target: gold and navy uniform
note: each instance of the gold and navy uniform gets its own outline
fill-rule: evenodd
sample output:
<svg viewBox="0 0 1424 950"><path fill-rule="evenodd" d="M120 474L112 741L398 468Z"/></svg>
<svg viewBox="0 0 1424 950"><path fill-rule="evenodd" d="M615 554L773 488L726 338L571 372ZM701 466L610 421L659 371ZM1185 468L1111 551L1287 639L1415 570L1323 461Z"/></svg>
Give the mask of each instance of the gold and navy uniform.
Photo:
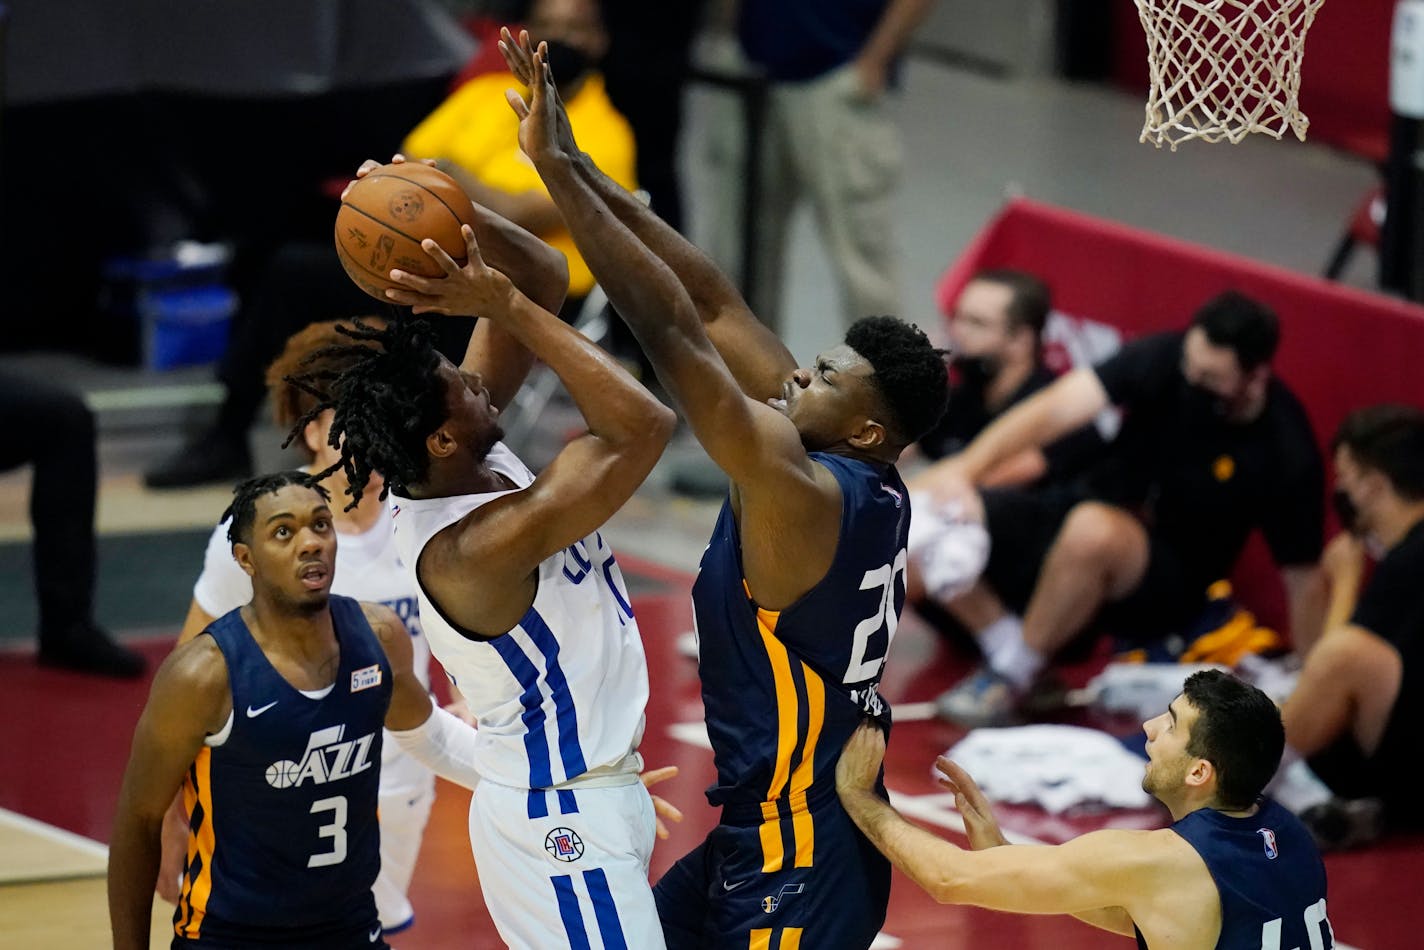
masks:
<svg viewBox="0 0 1424 950"><path fill-rule="evenodd" d="M392 691L392 675L383 650L356 600L333 595L329 600L341 656L333 687L318 699L289 684L268 661L236 609L214 622L206 631L217 643L227 663L233 706L228 728L199 753L184 782L184 800L191 819L181 898L174 919L174 947L220 948L277 945L325 948L385 947L371 888L379 870L377 803L383 725Z"/></svg>
<svg viewBox="0 0 1424 950"><path fill-rule="evenodd" d="M780 612L763 609L751 599L742 568L739 532L729 504L724 504L693 589L703 701L718 777L707 793L710 804L723 808L721 822L701 846L680 860L659 882L654 892L669 946L781 950L868 947L883 922L890 886L890 864L862 835L840 805L835 789L834 767L845 742L867 714L889 728L890 710L876 691L905 597L906 541L910 515L908 495L895 468L816 452L811 458L833 472L844 497L836 553L826 576L796 603Z"/></svg>

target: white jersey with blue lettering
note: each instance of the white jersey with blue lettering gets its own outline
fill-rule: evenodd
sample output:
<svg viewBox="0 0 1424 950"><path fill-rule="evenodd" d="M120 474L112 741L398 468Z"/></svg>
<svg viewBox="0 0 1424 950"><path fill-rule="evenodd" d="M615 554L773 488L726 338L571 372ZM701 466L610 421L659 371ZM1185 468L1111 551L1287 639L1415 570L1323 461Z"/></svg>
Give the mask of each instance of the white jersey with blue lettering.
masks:
<svg viewBox="0 0 1424 950"><path fill-rule="evenodd" d="M645 655L624 582L608 545L597 531L540 563L534 601L514 629L484 642L461 635L419 589L420 608L431 649L454 680L478 720L476 765L484 778L472 797L469 822L471 844L487 907L504 943L515 950L538 950L560 946L608 950L662 950L665 944L647 876L656 828L650 798L637 778L642 762L636 750L643 731L648 685ZM467 514L508 491L424 500L393 498L396 545L412 574L429 539ZM491 450L486 463L523 490L535 477L502 443Z"/></svg>
<svg viewBox="0 0 1424 950"><path fill-rule="evenodd" d="M490 640L474 640L457 631L417 585L424 630L433 653L457 685L478 722L477 767L485 779L515 788L548 790L589 774L637 772L642 767L636 751L643 731L648 682L645 655L622 576L607 542L596 532L545 559L539 566L535 600L515 628ZM424 546L438 532L508 491L418 500L392 496L397 549L413 574ZM495 445L486 460L491 468L510 479L522 491L535 477L504 444Z"/></svg>

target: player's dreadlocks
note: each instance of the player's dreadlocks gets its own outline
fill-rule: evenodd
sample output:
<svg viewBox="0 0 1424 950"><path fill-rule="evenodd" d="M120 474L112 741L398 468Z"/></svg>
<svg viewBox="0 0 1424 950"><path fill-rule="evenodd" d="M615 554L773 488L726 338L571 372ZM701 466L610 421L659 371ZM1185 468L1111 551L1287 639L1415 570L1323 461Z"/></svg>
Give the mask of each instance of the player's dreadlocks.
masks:
<svg viewBox="0 0 1424 950"><path fill-rule="evenodd" d="M335 409L328 443L341 452L338 462L311 477L322 480L341 468L347 477L351 501L346 510L356 507L374 470L387 480L379 498L384 499L389 490L422 482L428 475L429 460L424 447L425 438L445 421L448 414L443 386L436 372L441 357L433 344L429 326L424 322L402 318L381 329L357 322L336 329L354 343L329 346L315 351L302 362L306 366L342 361L344 369L320 368L288 377L289 381L316 397L316 403L296 421L286 442L296 438L324 409Z"/></svg>
<svg viewBox="0 0 1424 950"><path fill-rule="evenodd" d="M329 502L330 496L326 489L317 483L314 476L299 470L289 470L250 478L238 484L233 491L234 499L222 515L222 520L232 519L227 534L229 542L233 544L240 542L250 544L255 517L257 500L290 485L297 485L314 489L324 500Z"/></svg>

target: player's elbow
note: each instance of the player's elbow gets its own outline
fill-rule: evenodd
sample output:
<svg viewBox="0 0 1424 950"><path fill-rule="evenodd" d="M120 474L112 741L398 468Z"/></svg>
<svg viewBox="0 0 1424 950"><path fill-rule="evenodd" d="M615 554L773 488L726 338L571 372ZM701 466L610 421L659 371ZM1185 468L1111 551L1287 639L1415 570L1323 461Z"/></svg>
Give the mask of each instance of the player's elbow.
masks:
<svg viewBox="0 0 1424 950"><path fill-rule="evenodd" d="M935 869L930 879L923 884L925 890L938 904L959 904L965 902L966 882L962 875L955 873L952 869L941 867Z"/></svg>

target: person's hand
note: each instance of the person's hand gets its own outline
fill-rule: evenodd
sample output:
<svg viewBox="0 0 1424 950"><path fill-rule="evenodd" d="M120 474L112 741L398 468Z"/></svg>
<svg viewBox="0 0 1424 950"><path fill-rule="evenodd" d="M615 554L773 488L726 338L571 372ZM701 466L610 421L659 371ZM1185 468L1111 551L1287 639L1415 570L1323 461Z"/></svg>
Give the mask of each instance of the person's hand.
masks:
<svg viewBox="0 0 1424 950"><path fill-rule="evenodd" d="M839 792L869 791L873 790L881 769L886 747L885 736L881 728L870 720L864 720L858 727L845 744L836 766L836 785Z"/></svg>
<svg viewBox="0 0 1424 950"><path fill-rule="evenodd" d="M680 771L675 765L649 770L641 773L640 778L645 787L649 792L655 811L657 838L665 840L671 835L666 821L679 822L683 820L683 813L669 802L650 791L651 787L663 781L676 777Z"/></svg>
<svg viewBox="0 0 1424 950"><path fill-rule="evenodd" d="M443 707L445 711L453 715L472 728L478 728L478 721L469 708L463 697L452 701Z"/></svg>
<svg viewBox="0 0 1424 950"><path fill-rule="evenodd" d="M565 107L560 98L547 62L547 44L541 42L537 49L533 48L527 31L521 31L517 42L507 27L502 29L499 47L514 77L529 90L530 99L527 103L515 89L506 90L506 97L519 120L519 143L522 151L533 161L548 157L577 155L578 150Z"/></svg>
<svg viewBox="0 0 1424 950"><path fill-rule="evenodd" d="M174 800L165 814L161 828L160 865L155 890L160 898L172 904L177 904L181 895L181 881L187 857L187 839L189 828L188 816L183 809L181 793Z"/></svg>
<svg viewBox="0 0 1424 950"><path fill-rule="evenodd" d="M399 164L407 162L407 158L402 153L395 153L388 163L383 163L373 159L366 159L357 169L355 176L343 189L340 197L344 200L351 188L356 182L384 164ZM420 161L426 165L436 166L435 160L425 159Z"/></svg>
<svg viewBox="0 0 1424 950"><path fill-rule="evenodd" d="M463 224L461 232L466 241L467 261L462 268L434 240L426 239L421 245L426 254L438 265L446 276L438 278L426 278L397 269L390 272L390 279L405 289L387 288L386 295L391 301L412 307L415 314L430 313L498 318L507 313L515 290L508 276L484 264L472 228Z"/></svg>
<svg viewBox="0 0 1424 950"><path fill-rule="evenodd" d="M1321 568L1333 586L1346 583L1358 582L1364 573L1366 557L1365 545L1361 539L1349 532L1342 531L1334 537L1324 550L1321 560Z"/></svg>
<svg viewBox="0 0 1424 950"><path fill-rule="evenodd" d="M888 67L886 63L875 57L863 55L856 58L852 64L853 71L858 81L858 90L860 98L866 102L874 102L883 95L888 84Z"/></svg>
<svg viewBox="0 0 1424 950"><path fill-rule="evenodd" d="M936 762L938 784L955 795L956 806L964 820L971 849L978 850L1008 844L993 814L991 803L966 770L944 756L939 756Z"/></svg>
<svg viewBox="0 0 1424 950"><path fill-rule="evenodd" d="M965 467L960 464L956 455L934 463L906 480L906 486L910 491L927 499L933 507L951 514L956 520L983 523L985 519L982 497L976 488Z"/></svg>

